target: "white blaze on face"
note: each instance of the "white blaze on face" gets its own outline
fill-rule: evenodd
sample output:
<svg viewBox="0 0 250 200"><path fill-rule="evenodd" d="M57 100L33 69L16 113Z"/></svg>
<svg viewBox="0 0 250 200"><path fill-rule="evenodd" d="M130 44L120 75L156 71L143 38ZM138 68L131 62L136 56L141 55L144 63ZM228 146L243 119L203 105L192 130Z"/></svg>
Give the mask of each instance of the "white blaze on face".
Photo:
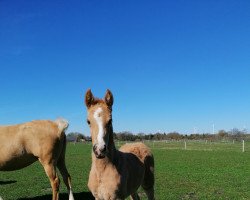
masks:
<svg viewBox="0 0 250 200"><path fill-rule="evenodd" d="M99 107L94 113L94 119L96 120L98 127L97 143L97 147L100 149L101 148L105 145L104 138L103 140L104 136L103 121L102 122L101 113L103 112L102 108Z"/></svg>

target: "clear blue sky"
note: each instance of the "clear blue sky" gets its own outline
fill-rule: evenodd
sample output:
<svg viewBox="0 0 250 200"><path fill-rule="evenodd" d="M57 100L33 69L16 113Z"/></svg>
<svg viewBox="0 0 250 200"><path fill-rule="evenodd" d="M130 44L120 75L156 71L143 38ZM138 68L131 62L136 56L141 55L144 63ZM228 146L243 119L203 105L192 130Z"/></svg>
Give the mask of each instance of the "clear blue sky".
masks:
<svg viewBox="0 0 250 200"><path fill-rule="evenodd" d="M215 124L215 130L223 129L229 130L235 127L241 129L250 127L250 0L220 0L198 1L194 0L158 1L141 0L111 1L50 1L46 0L40 1L15 1L1 0L0 8L0 124L14 124L36 119L54 119L61 116L69 120L70 124L69 131L78 131L88 135L89 130L86 124L86 110L83 103L85 91L90 87L96 96L103 97L106 89L110 87L115 99L113 113L114 131L120 131L143 132L147 133L159 131L165 132L176 131L183 133L192 133L194 128L200 132L212 132L212 124Z"/></svg>

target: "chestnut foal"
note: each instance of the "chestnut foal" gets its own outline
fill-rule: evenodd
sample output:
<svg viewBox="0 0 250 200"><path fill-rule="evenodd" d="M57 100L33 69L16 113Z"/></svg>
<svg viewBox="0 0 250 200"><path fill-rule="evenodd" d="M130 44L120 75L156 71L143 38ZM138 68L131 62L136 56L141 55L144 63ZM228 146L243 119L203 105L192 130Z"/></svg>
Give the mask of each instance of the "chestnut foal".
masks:
<svg viewBox="0 0 250 200"><path fill-rule="evenodd" d="M94 98L90 89L85 94L85 102L88 114L87 121L90 127L93 147L92 156L92 164L89 176L88 186L96 200L123 200L129 196L135 200L139 199L137 192L138 188L142 186L149 200L154 200L154 158L149 148L142 143L127 144L123 146L118 150L116 149L113 138L112 115L113 95L108 89L103 100Z"/></svg>

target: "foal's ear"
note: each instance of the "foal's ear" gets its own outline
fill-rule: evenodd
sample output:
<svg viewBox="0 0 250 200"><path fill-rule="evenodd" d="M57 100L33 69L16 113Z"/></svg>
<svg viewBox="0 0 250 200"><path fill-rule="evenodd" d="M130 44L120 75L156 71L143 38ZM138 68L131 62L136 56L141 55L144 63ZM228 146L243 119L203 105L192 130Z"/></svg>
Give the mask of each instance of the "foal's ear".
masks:
<svg viewBox="0 0 250 200"><path fill-rule="evenodd" d="M108 88L105 95L105 99L104 97L105 101L105 103L111 108L113 104L113 96L110 90Z"/></svg>
<svg viewBox="0 0 250 200"><path fill-rule="evenodd" d="M94 100L94 97L91 91L91 89L88 89L85 95L85 104L87 107L88 108L91 106Z"/></svg>

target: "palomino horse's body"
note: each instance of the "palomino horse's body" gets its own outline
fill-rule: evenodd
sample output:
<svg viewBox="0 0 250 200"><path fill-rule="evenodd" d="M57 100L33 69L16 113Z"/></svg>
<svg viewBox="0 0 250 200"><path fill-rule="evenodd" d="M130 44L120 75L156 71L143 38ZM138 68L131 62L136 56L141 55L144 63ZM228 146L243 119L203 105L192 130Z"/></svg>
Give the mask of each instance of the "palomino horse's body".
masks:
<svg viewBox="0 0 250 200"><path fill-rule="evenodd" d="M73 194L71 189L70 176L68 172L65 164L65 160L66 140L65 131L68 126L68 122L62 119L59 119L54 121L45 120L41 120L33 121L27 123L9 126L0 126L0 171L8 171L17 170L25 167L29 165L38 160L40 161L44 168L46 173L50 180L51 185L53 192L53 200L57 200L59 197L59 186L60 182L56 172L56 166L59 170L67 187L69 194L69 199L73 200Z"/></svg>
<svg viewBox="0 0 250 200"><path fill-rule="evenodd" d="M104 99L105 100L95 99L90 90L88 90L85 96L85 102L88 112L88 117L87 121L90 127L93 146L91 170L89 176L88 186L96 200L123 200L130 195L132 199L139 199L137 191L141 185L144 190L149 200L154 200L154 158L149 148L142 143L127 144L123 146L118 151L115 147L113 139L112 116L113 95L108 89Z"/></svg>

